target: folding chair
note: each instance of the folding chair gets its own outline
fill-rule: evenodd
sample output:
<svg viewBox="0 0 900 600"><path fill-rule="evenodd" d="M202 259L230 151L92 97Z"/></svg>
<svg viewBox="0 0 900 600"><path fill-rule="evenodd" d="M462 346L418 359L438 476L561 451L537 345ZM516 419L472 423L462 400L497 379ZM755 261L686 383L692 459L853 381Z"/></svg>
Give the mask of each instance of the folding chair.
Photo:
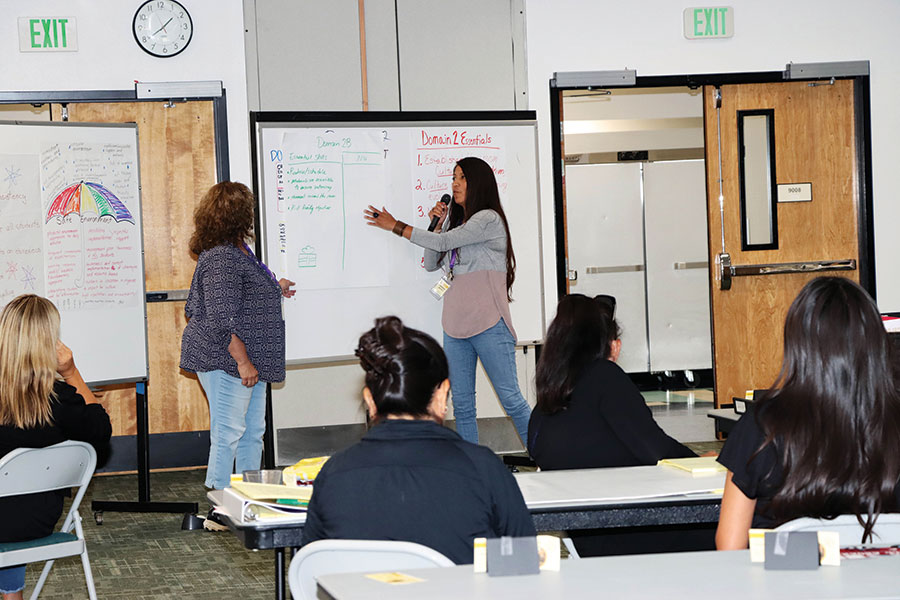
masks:
<svg viewBox="0 0 900 600"><path fill-rule="evenodd" d="M0 567L7 567L42 561L46 563L31 595L31 600L36 600L55 560L63 557L80 555L91 600L97 598L79 513L78 509L96 467L96 453L93 447L85 442L67 441L45 448L18 448L0 459L0 498L42 492L74 487L78 488L61 530L39 539L24 542L0 543ZM3 518L15 518L8 515Z"/></svg>
<svg viewBox="0 0 900 600"><path fill-rule="evenodd" d="M423 545L411 542L399 541L330 539L312 542L302 547L291 561L288 577L291 593L296 600L312 600L317 598L317 588L316 577L323 574L427 568L456 566L451 560L439 552Z"/></svg>
<svg viewBox="0 0 900 600"><path fill-rule="evenodd" d="M864 529L859 523L855 515L840 515L833 519L818 519L803 517L787 522L775 529L779 531L834 531L840 533L840 547L860 545ZM877 518L873 531L872 544L900 544L900 514L894 513L882 513Z"/></svg>

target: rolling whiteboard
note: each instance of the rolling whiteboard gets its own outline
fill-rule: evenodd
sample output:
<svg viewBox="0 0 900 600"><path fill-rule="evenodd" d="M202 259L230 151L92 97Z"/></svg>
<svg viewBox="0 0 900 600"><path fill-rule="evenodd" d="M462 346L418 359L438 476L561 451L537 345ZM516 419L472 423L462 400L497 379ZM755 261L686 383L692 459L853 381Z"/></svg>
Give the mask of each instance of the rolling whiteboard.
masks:
<svg viewBox="0 0 900 600"><path fill-rule="evenodd" d="M71 123L0 123L0 308L20 294L33 293L50 298L61 312L61 340L71 348L82 376L90 383L137 381L148 376L142 237L136 125L87 125Z"/></svg>
<svg viewBox="0 0 900 600"><path fill-rule="evenodd" d="M449 190L455 161L469 155L485 159L495 171L517 261L511 316L521 345L544 339L544 318L536 146L536 125L533 112L472 115L461 113L374 113L315 115L292 113L254 113L255 178L260 204L261 237L265 260L277 275L297 282L297 296L283 303L287 332L287 362L292 363L352 356L360 334L372 327L374 318L394 313L410 326L425 331L442 341L441 304L429 294L440 273L423 270L423 249L386 231L366 225L362 212L367 205L384 206L397 218L416 227L428 227L427 211Z"/></svg>

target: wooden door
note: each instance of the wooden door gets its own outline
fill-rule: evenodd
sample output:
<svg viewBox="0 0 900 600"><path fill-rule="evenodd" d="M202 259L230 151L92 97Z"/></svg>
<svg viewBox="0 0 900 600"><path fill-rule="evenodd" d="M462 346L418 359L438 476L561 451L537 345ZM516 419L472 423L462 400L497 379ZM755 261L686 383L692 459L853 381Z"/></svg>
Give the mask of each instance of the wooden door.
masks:
<svg viewBox="0 0 900 600"><path fill-rule="evenodd" d="M136 122L138 127L146 291L187 290L196 264L188 250L188 241L193 229L193 209L205 191L216 182L216 164L213 103L209 101L173 103L154 102L81 103L68 105L68 120L79 122ZM196 377L179 369L181 335L186 324L183 301L152 303L147 305L149 365L148 396L150 434L204 430L209 427L207 402ZM101 401L110 414L114 435L136 435L134 384L111 387L103 391ZM52 120L60 120L60 106L53 105Z"/></svg>
<svg viewBox="0 0 900 600"><path fill-rule="evenodd" d="M721 113L718 120L714 86L704 89L710 265L714 265L723 248L719 200L718 136L721 140L722 188L724 199L724 247L735 266L854 259L859 265L859 191L855 133L853 80L840 80L833 83L812 85L805 81L721 86ZM818 275L839 275L860 281L858 270L811 273L770 274L733 277L730 290L722 290L713 266L711 286L716 405L731 404L733 396L743 397L746 390L770 388L780 370L783 347L783 324L789 306L805 283ZM742 250L738 132L738 111L771 109L774 116L775 175L777 184L811 183L812 201L778 202L774 209L777 217L777 249Z"/></svg>

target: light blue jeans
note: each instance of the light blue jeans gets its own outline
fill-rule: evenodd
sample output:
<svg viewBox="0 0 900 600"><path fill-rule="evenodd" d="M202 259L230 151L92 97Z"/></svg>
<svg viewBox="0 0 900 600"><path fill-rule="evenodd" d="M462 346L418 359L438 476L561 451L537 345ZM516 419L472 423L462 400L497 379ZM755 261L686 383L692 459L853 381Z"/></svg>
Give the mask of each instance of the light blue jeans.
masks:
<svg viewBox="0 0 900 600"><path fill-rule="evenodd" d="M444 332L443 347L448 360L452 397L452 401L457 433L467 441L478 443L475 388L477 359L481 359L482 364L508 416L512 419L523 444L526 440L531 410L521 393L518 383L515 356L515 340L502 318L497 324L481 333L468 338L455 338Z"/></svg>
<svg viewBox="0 0 900 600"><path fill-rule="evenodd" d="M209 488L222 489L230 485L230 474L260 469L265 425L265 382L260 381L251 388L243 386L240 379L231 376L222 370L207 372L197 372L198 377L208 399L210 416L210 451L205 485Z"/></svg>
<svg viewBox="0 0 900 600"><path fill-rule="evenodd" d="M23 564L22 566L17 566L5 568L0 568L0 593L9 594L23 590L25 586L25 578L26 568Z"/></svg>

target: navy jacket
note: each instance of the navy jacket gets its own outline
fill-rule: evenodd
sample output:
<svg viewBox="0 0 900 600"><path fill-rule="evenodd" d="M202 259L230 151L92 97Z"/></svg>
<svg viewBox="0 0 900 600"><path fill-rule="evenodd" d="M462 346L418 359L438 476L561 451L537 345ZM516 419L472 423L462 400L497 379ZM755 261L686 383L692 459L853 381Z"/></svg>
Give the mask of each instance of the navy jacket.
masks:
<svg viewBox="0 0 900 600"><path fill-rule="evenodd" d="M490 449L464 441L455 432L432 421L416 420L387 420L370 430L361 441L329 459L316 479L303 538L304 544L315 540L332 538L411 541L433 548L459 564L472 563L474 537L536 536L532 519L516 482L502 462Z"/></svg>

